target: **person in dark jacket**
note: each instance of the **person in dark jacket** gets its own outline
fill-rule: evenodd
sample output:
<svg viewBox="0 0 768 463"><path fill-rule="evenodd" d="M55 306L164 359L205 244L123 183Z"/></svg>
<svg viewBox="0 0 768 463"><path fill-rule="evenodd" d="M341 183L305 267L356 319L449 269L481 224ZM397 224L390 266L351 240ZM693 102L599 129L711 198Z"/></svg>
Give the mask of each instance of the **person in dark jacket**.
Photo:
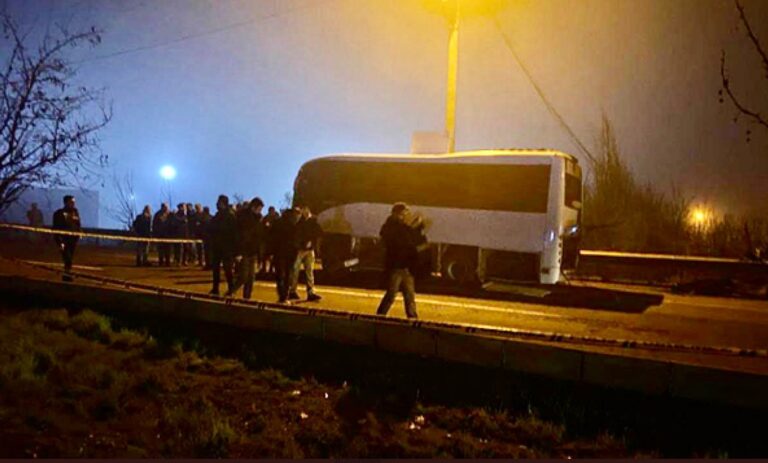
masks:
<svg viewBox="0 0 768 463"><path fill-rule="evenodd" d="M275 272L274 265L274 245L271 241L273 235L271 231L274 224L280 217L280 215L276 210L274 206L270 206L268 209L268 213L264 216L263 221L267 235L267 239L264 245L262 264L262 271L266 274L270 274Z"/></svg>
<svg viewBox="0 0 768 463"><path fill-rule="evenodd" d="M145 205L142 214L137 215L133 222L132 229L136 236L140 237L151 238L152 215L150 205ZM149 241L138 241L136 248L136 266L149 266Z"/></svg>
<svg viewBox="0 0 768 463"><path fill-rule="evenodd" d="M200 203L196 203L194 206L194 212L190 218L190 233L192 237L198 240L204 240L204 230L207 225L203 223L204 219L203 214L203 209ZM198 266L203 267L205 266L205 258L202 241L194 244L195 252L194 252Z"/></svg>
<svg viewBox="0 0 768 463"><path fill-rule="evenodd" d="M71 195L67 195L63 197L64 207L56 211L53 216L53 229L62 230L72 232L77 232L81 231L81 225L79 212L75 206L75 198ZM71 272L75 250L80 236L66 235L53 235L62 256L65 272L62 278L65 281L72 281Z"/></svg>
<svg viewBox="0 0 768 463"><path fill-rule="evenodd" d="M209 207L205 206L203 210L202 214L199 218L199 231L202 242L203 259L200 263L203 267L204 270L211 270L211 255L210 232L210 222L212 218Z"/></svg>
<svg viewBox="0 0 768 463"><path fill-rule="evenodd" d="M44 220L42 211L38 208L38 204L36 202L32 202L30 208L26 213L28 225L34 227L42 227L44 224ZM39 242L43 235L38 234L31 234L30 237L33 242Z"/></svg>
<svg viewBox="0 0 768 463"><path fill-rule="evenodd" d="M38 203L32 202L30 209L26 213L28 224L33 227L42 227L44 224L43 213L38 207Z"/></svg>
<svg viewBox="0 0 768 463"><path fill-rule="evenodd" d="M244 299L250 299L255 275L255 270L259 263L260 254L265 237L265 230L262 218L263 201L257 197L252 200L248 206L237 212L238 254L241 258L235 284L226 295L232 295L242 286Z"/></svg>
<svg viewBox="0 0 768 463"><path fill-rule="evenodd" d="M297 223L301 213L295 209L288 209L283 212L278 220L275 221L270 230L270 241L273 249L275 272L279 302L285 303L288 299L291 283L291 270L296 259L297 254L296 241L296 235Z"/></svg>
<svg viewBox="0 0 768 463"><path fill-rule="evenodd" d="M195 224L197 220L196 213L192 203L187 203L186 206L187 230L187 238L192 239L194 235ZM194 243L184 243L184 252L186 256L185 262L189 265L194 265L196 260L196 248Z"/></svg>
<svg viewBox="0 0 768 463"><path fill-rule="evenodd" d="M289 299L300 299L297 292L299 275L302 266L304 271L307 294L307 300L312 302L322 300L321 296L315 292L314 281L314 273L315 253L319 246L319 241L322 237L323 231L316 218L311 214L311 210L307 207L301 208L301 217L297 225L296 233L297 247L297 256L293 264L291 271L291 288L289 294Z"/></svg>
<svg viewBox="0 0 768 463"><path fill-rule="evenodd" d="M228 291L232 289L234 284L233 277L233 262L235 254L237 242L237 225L236 218L229 204L229 198L225 195L219 195L217 203L217 212L210 222L209 227L211 250L211 265L213 280L213 286L210 294L219 295L220 277L221 266L223 265L226 281L227 279Z"/></svg>
<svg viewBox="0 0 768 463"><path fill-rule="evenodd" d="M406 314L408 318L417 318L415 298L415 287L414 272L418 264L418 252L419 230L408 224L409 210L407 205L403 203L397 203L392 207L391 214L381 228L380 233L385 249L385 271L387 275L388 285L387 290L381 301L377 311L377 315L386 315L394 302L397 292L401 291L403 295Z"/></svg>
<svg viewBox="0 0 768 463"><path fill-rule="evenodd" d="M188 224L186 210L186 204L182 203L178 203L176 213L172 214L169 219L170 236L178 239L184 239L188 238ZM184 244L180 243L173 243L173 257L174 265L177 266L186 265L187 256L186 254Z"/></svg>
<svg viewBox="0 0 768 463"><path fill-rule="evenodd" d="M157 238L170 238L170 211L167 203L162 203L160 209L154 214L152 225L153 236ZM158 261L158 266L170 266L171 243L157 243Z"/></svg>

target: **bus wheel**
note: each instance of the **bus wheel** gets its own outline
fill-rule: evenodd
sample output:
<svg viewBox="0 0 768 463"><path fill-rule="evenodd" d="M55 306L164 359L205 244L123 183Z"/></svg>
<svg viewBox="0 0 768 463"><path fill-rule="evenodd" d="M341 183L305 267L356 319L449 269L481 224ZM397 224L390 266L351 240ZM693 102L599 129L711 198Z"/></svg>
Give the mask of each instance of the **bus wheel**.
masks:
<svg viewBox="0 0 768 463"><path fill-rule="evenodd" d="M449 280L454 281L463 285L475 282L477 280L476 269L476 258L468 252L448 252L444 257L442 269L443 276Z"/></svg>

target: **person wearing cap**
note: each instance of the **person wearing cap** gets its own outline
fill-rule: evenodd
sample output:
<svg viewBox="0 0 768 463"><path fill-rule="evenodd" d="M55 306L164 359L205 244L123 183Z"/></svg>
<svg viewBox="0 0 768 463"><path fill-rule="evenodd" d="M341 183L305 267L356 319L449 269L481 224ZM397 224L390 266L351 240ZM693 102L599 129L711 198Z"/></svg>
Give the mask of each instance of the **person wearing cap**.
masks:
<svg viewBox="0 0 768 463"><path fill-rule="evenodd" d="M377 315L386 315L391 307L398 292L402 292L407 317L411 319L418 318L416 309L414 272L418 264L418 230L408 224L410 210L405 203L395 203L392 208L390 215L381 228L380 233L385 249L385 271L387 275L387 290L381 301L377 311Z"/></svg>
<svg viewBox="0 0 768 463"><path fill-rule="evenodd" d="M65 195L63 198L64 207L56 211L53 216L53 229L75 232L81 231L81 225L79 212L75 206L75 198L71 195ZM72 269L74 254L80 236L64 235L54 235L55 242L58 246L63 259L64 269L63 281L72 281L71 270Z"/></svg>
<svg viewBox="0 0 768 463"><path fill-rule="evenodd" d="M220 277L221 266L223 265L225 276L230 291L233 287L234 283L233 278L233 263L236 249L237 237L237 227L235 215L229 204L229 198L225 195L219 195L217 202L217 214L211 219L209 227L211 250L211 266L213 281L213 286L210 293L214 295L219 295Z"/></svg>
<svg viewBox="0 0 768 463"><path fill-rule="evenodd" d="M264 204L260 198L256 197L244 208L238 211L236 215L237 222L238 248L238 253L241 257L237 279L233 287L226 294L231 297L240 287L243 287L243 298L250 299L255 275L255 269L259 262L260 253L265 237L265 229L261 214Z"/></svg>

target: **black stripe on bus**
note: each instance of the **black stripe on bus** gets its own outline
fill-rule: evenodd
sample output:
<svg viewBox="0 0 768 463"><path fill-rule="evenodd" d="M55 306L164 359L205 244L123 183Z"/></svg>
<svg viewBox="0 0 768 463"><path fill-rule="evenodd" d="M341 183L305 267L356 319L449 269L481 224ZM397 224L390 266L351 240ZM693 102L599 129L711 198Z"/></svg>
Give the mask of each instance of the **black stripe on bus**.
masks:
<svg viewBox="0 0 768 463"><path fill-rule="evenodd" d="M536 165L405 162L317 160L303 165L295 184L294 204L308 206L316 213L341 205L356 203L375 203L392 204L401 200L411 205L465 209L542 213L547 212L551 165Z"/></svg>

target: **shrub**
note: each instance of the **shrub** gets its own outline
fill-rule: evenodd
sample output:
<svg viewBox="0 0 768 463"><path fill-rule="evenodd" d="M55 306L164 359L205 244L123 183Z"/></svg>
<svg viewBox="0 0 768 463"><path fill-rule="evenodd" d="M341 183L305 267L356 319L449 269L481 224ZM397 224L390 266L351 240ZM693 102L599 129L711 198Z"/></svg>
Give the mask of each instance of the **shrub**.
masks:
<svg viewBox="0 0 768 463"><path fill-rule="evenodd" d="M99 400L91 410L90 414L95 420L103 421L111 419L117 416L120 406L117 398L113 395L109 395Z"/></svg>
<svg viewBox="0 0 768 463"><path fill-rule="evenodd" d="M113 334L110 322L108 318L89 310L86 310L70 318L70 327L78 336L105 344L109 344Z"/></svg>
<svg viewBox="0 0 768 463"><path fill-rule="evenodd" d="M207 399L200 399L190 406L177 403L164 406L161 412L160 427L162 435L166 436L166 454L171 455L193 455L197 457L207 457L211 458L226 457L229 452L229 446L238 440L239 436L229 423Z"/></svg>

